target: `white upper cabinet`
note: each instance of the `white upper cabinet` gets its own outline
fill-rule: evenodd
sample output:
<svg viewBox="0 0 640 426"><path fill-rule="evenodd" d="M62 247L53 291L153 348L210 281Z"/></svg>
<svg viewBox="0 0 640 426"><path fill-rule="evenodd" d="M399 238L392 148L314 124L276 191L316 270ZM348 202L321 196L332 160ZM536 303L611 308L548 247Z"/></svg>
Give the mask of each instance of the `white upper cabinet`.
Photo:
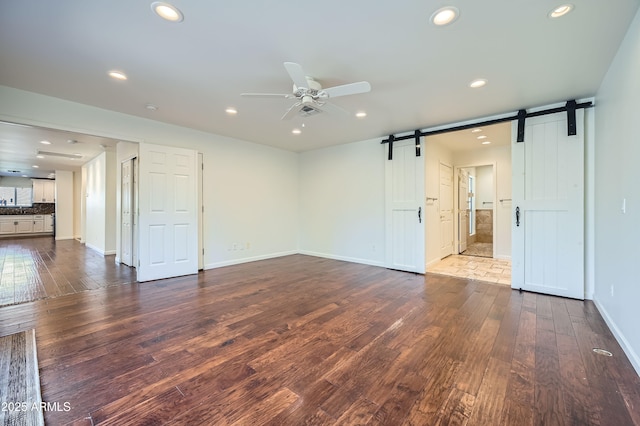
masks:
<svg viewBox="0 0 640 426"><path fill-rule="evenodd" d="M41 179L32 179L33 185L33 203L55 203L55 180Z"/></svg>

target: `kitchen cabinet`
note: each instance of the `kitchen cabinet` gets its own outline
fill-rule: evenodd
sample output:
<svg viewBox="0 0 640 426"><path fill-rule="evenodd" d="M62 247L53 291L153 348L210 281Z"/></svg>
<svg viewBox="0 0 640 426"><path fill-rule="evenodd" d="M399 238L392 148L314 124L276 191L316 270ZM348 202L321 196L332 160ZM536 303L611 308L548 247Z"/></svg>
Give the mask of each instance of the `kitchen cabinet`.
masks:
<svg viewBox="0 0 640 426"><path fill-rule="evenodd" d="M54 231L54 219L52 215L48 214L49 215L44 215L44 232L51 233L55 232Z"/></svg>
<svg viewBox="0 0 640 426"><path fill-rule="evenodd" d="M0 235L10 235L44 233L53 233L53 220L51 215L0 215Z"/></svg>
<svg viewBox="0 0 640 426"><path fill-rule="evenodd" d="M0 220L0 235L3 234L15 234L15 222L12 220Z"/></svg>
<svg viewBox="0 0 640 426"><path fill-rule="evenodd" d="M32 217L21 216L23 217L21 218L16 220L16 234L28 233L32 233L33 231L33 224Z"/></svg>
<svg viewBox="0 0 640 426"><path fill-rule="evenodd" d="M41 179L32 179L33 187L33 203L55 203L55 180Z"/></svg>
<svg viewBox="0 0 640 426"><path fill-rule="evenodd" d="M37 233L45 232L44 231L44 215L34 215L33 218L33 225L32 232Z"/></svg>

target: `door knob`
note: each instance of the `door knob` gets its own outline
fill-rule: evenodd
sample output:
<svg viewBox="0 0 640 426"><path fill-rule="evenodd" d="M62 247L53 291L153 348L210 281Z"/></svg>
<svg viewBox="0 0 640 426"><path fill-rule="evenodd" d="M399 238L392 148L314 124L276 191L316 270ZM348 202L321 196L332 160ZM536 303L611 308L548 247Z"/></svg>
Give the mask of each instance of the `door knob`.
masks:
<svg viewBox="0 0 640 426"><path fill-rule="evenodd" d="M520 211L519 207L516 207L515 213L516 217L516 226L519 227L520 225Z"/></svg>

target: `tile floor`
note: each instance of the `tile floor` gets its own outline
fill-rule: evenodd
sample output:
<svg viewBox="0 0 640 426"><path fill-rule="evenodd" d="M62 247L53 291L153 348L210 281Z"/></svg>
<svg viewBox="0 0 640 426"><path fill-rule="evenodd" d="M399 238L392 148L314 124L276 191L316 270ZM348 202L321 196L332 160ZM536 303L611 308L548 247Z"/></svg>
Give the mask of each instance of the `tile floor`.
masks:
<svg viewBox="0 0 640 426"><path fill-rule="evenodd" d="M489 257L489 258L493 257L493 243L480 243L476 242L468 245L466 250L461 254L469 256Z"/></svg>
<svg viewBox="0 0 640 426"><path fill-rule="evenodd" d="M490 282L500 284L511 285L511 264L510 260L471 256L461 255L452 255L443 259L439 262L431 266L427 267L427 272Z"/></svg>

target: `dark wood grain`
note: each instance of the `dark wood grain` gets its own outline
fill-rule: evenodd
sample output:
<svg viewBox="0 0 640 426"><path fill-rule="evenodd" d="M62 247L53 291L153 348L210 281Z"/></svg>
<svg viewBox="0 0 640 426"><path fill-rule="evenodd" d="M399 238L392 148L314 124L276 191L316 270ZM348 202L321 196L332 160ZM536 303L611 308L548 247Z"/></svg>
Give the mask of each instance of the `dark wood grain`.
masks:
<svg viewBox="0 0 640 426"><path fill-rule="evenodd" d="M36 261L1 281L15 283L16 275L40 284L46 295L42 300L0 307L0 335L36 328L43 400L71 404L71 411L46 411L47 424L294 425L532 425L536 424L625 425L640 424L640 380L592 303L518 292L504 286L437 275L414 275L382 268L299 255L210 270L197 275L138 284L119 267L86 251L80 243L54 244L41 239L42 247L35 241L0 246L0 262L11 263L12 250L27 250ZM614 357L602 357L591 352L597 346L612 351ZM24 289L23 297L43 294ZM9 293L0 287L0 298Z"/></svg>

